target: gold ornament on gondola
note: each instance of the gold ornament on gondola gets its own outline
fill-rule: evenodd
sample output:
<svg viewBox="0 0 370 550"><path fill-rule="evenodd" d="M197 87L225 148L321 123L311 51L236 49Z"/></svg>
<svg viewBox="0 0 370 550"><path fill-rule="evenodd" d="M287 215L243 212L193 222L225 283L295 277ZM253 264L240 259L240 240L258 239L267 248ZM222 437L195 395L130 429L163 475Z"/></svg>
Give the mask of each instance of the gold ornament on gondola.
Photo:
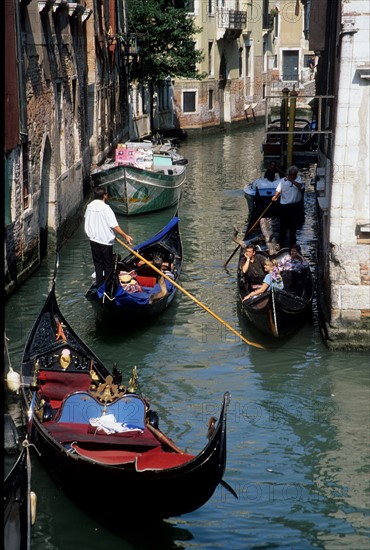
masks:
<svg viewBox="0 0 370 550"><path fill-rule="evenodd" d="M100 401L106 403L111 402L118 398L121 393L117 385L113 383L113 377L110 375L108 375L105 380L105 382L100 384L95 390L91 387L89 392L93 392L94 397Z"/></svg>
<svg viewBox="0 0 370 550"><path fill-rule="evenodd" d="M60 364L63 370L67 369L69 366L71 361L70 350L66 348L64 348L61 353L60 360Z"/></svg>
<svg viewBox="0 0 370 550"><path fill-rule="evenodd" d="M127 390L130 393L136 393L138 388L138 379L137 370L136 366L135 366L132 371L132 377L130 378L129 383Z"/></svg>
<svg viewBox="0 0 370 550"><path fill-rule="evenodd" d="M89 372L90 376L93 381L99 381L100 379L100 378L94 369L93 370L94 362L92 358L91 357L90 364L90 368Z"/></svg>

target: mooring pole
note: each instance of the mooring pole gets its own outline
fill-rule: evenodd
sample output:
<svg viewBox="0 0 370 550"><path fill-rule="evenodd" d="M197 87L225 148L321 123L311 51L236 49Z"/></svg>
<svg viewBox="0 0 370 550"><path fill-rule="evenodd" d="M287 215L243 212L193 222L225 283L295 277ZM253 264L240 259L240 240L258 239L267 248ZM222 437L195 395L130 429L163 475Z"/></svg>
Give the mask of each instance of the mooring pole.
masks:
<svg viewBox="0 0 370 550"><path fill-rule="evenodd" d="M295 89L295 85L293 85L293 89L290 93L289 121L289 130L287 144L287 164L286 169L288 170L289 166L293 165L293 147L295 126L296 106L296 102L298 94Z"/></svg>

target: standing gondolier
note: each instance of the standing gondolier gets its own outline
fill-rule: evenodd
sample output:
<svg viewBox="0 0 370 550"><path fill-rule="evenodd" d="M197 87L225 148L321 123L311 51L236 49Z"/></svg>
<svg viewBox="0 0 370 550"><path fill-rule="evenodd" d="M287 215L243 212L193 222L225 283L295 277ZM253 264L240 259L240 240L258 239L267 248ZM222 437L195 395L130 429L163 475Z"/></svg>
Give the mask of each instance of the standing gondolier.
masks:
<svg viewBox="0 0 370 550"><path fill-rule="evenodd" d="M113 211L110 206L106 204L108 194L106 188L100 187L94 190L95 199L88 205L85 214L85 223L84 228L86 234L89 238L95 270L97 287L101 286L106 279L113 266L113 244L115 240L115 232L126 239L127 243L131 246L133 238L125 233L120 227Z"/></svg>
<svg viewBox="0 0 370 550"><path fill-rule="evenodd" d="M295 166L290 166L287 177L281 179L277 186L275 194L271 199L276 202L280 195L280 220L279 243L282 249L284 246L287 233L289 232L289 245L291 246L296 243L296 230L302 227L303 221L303 198L304 184L300 176L298 176L298 168Z"/></svg>

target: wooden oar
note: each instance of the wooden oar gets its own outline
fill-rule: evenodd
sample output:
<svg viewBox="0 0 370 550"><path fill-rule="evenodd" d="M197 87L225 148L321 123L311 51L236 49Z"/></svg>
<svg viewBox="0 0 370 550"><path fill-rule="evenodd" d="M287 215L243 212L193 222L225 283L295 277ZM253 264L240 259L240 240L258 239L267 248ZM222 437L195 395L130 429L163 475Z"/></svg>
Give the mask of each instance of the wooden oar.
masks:
<svg viewBox="0 0 370 550"><path fill-rule="evenodd" d="M180 454L185 454L185 452L183 451L175 445L173 441L171 440L164 434L159 430L154 427L149 423L146 423L147 428L162 442L164 443L177 453Z"/></svg>
<svg viewBox="0 0 370 550"><path fill-rule="evenodd" d="M256 221L248 231L245 237L247 237L256 226L272 204L272 201L271 201L266 208L259 217ZM224 268L226 268L227 265L239 249L240 247L240 245L239 244L224 264Z"/></svg>
<svg viewBox="0 0 370 550"><path fill-rule="evenodd" d="M151 267L155 271L158 273L191 299L201 307L242 340L246 343L257 348L264 349L262 345L255 343L249 341L245 338L226 322L222 319L205 305L196 298L170 277L163 272L155 266L149 261L140 254L134 250L128 245L118 238L116 236L116 240L123 246L142 261Z"/></svg>

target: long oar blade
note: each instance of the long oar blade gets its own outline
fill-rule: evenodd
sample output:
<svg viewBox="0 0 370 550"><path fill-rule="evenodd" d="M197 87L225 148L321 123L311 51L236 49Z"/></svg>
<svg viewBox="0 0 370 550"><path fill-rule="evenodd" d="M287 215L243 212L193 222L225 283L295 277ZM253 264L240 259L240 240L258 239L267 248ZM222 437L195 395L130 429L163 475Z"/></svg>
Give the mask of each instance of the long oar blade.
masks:
<svg viewBox="0 0 370 550"><path fill-rule="evenodd" d="M223 320L209 308L186 290L174 280L159 269L150 262L140 254L134 250L128 245L116 237L116 240L123 246L142 261L151 267L155 271L165 278L183 293L186 295L196 303L237 336L246 343L257 348L264 349L262 345L255 343L249 341L245 338L226 322Z"/></svg>

